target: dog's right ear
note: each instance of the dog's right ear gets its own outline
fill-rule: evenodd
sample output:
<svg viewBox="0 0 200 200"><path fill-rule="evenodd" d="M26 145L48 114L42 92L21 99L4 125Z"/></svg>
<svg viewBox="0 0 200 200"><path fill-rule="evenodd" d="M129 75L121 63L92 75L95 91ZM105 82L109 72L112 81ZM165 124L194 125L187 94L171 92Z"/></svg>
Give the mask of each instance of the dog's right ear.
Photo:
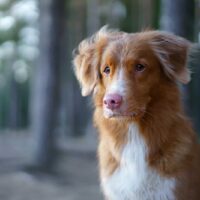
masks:
<svg viewBox="0 0 200 200"><path fill-rule="evenodd" d="M173 34L165 32L159 31L152 31L151 33L152 35L151 44L156 55L160 61L161 64L166 75L171 79L177 80L181 83L186 84L190 81L190 71L187 67L187 61L189 49L191 48L192 44L187 40L181 37L173 35Z"/></svg>
<svg viewBox="0 0 200 200"><path fill-rule="evenodd" d="M95 34L88 39L84 40L79 44L78 48L74 53L74 59L73 61L75 74L80 84L82 91L82 96L86 96L90 94L92 92L96 85L98 81L99 77L99 70L101 63L101 59L103 51L108 43L110 41L119 37L123 34L120 32L116 32L112 30L108 30L106 26L102 28Z"/></svg>

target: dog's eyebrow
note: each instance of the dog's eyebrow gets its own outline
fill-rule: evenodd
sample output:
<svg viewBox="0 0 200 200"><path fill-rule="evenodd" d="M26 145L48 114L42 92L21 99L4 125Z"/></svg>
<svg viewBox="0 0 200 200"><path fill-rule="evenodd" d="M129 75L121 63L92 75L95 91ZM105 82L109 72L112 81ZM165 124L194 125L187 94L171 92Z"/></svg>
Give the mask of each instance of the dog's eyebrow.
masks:
<svg viewBox="0 0 200 200"><path fill-rule="evenodd" d="M115 64L119 62L120 58L120 54L119 51L118 53L116 49L112 49L110 52L110 50L105 52L102 58L103 59L103 63L105 64L109 64L110 63Z"/></svg>

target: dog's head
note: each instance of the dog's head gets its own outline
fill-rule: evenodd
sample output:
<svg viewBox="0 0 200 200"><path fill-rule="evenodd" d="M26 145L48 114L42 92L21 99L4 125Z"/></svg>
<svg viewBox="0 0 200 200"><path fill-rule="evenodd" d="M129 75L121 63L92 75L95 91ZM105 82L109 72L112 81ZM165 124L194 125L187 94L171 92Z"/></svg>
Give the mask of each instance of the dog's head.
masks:
<svg viewBox="0 0 200 200"><path fill-rule="evenodd" d="M102 107L104 112L104 117L133 117L143 113L157 90L156 89L163 82L170 84L175 84L179 82L186 84L190 79L190 73L186 66L187 58L187 53L191 43L184 39L166 32L156 31L147 31L139 33L131 34L109 30L104 27L92 37L81 42L78 48L74 59L75 71L76 76L80 83L82 90L82 95L86 96L93 92L95 97L96 105Z"/></svg>

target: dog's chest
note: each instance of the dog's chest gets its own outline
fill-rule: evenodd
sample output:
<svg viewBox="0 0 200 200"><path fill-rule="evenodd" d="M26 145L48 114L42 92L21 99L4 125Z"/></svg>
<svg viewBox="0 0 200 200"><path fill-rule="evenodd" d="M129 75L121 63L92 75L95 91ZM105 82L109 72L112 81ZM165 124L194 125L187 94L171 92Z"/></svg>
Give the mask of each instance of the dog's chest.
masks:
<svg viewBox="0 0 200 200"><path fill-rule="evenodd" d="M128 143L124 147L121 154L121 161L120 165L111 176L102 178L102 183L103 189L105 193L109 200L176 200L173 192L175 185L175 180L162 177L155 171L154 171L148 167L145 157L146 157L147 148L145 144L138 131L137 126L131 125L129 129L129 133Z"/></svg>

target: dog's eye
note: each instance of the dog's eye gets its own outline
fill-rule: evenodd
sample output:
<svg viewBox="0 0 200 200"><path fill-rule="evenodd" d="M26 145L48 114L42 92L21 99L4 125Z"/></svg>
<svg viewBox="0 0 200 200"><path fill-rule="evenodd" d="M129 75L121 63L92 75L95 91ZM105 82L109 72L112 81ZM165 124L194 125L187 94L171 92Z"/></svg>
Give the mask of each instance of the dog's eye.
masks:
<svg viewBox="0 0 200 200"><path fill-rule="evenodd" d="M139 72L142 72L145 68L145 66L141 64L137 64L135 67L135 70Z"/></svg>
<svg viewBox="0 0 200 200"><path fill-rule="evenodd" d="M106 66L103 72L107 75L110 74L110 67L108 66Z"/></svg>

